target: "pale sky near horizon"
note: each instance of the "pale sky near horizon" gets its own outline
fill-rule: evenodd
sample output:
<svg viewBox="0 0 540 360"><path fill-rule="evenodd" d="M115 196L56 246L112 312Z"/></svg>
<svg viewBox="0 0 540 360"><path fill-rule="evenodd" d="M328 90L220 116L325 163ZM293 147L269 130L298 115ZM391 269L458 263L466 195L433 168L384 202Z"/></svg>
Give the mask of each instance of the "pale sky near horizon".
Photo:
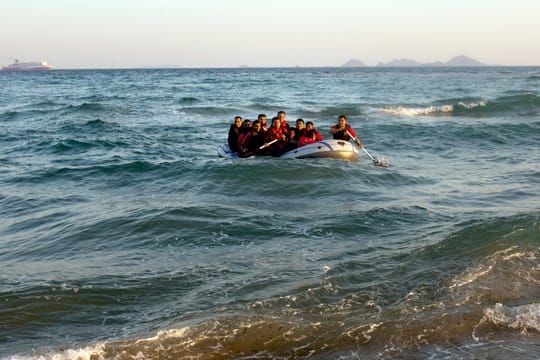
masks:
<svg viewBox="0 0 540 360"><path fill-rule="evenodd" d="M30 61L45 60L59 68L105 68L159 66L208 67L265 66L339 66L351 58L360 59L369 66L397 58L408 58L423 62L446 61L457 55L466 55L487 64L500 65L540 65L540 0L297 0L166 0L0 0L0 65L8 64L15 58Z"/></svg>

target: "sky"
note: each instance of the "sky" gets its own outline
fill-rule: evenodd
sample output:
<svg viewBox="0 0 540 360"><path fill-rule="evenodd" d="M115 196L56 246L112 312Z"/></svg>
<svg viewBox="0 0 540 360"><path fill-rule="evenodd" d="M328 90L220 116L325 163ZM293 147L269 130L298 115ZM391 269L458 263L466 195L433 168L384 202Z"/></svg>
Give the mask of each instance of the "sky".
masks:
<svg viewBox="0 0 540 360"><path fill-rule="evenodd" d="M465 55L490 65L540 65L540 1L534 0L153 0L0 0L0 64L5 65L17 58L28 61L44 60L59 68L121 68L167 66L194 67L236 67L245 65L257 67L304 66L338 66L353 58L370 65L403 57L421 62L446 61L457 55Z"/></svg>

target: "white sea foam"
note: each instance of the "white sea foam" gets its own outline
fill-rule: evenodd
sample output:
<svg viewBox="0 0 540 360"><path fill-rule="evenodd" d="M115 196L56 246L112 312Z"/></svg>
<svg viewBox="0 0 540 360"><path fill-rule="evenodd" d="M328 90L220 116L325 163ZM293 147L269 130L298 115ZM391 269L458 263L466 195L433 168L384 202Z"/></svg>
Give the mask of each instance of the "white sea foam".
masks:
<svg viewBox="0 0 540 360"><path fill-rule="evenodd" d="M484 310L484 316L480 322L474 327L472 336L475 341L480 341L482 337L482 330L485 324L493 324L506 327L512 329L525 333L532 331L539 332L540 330L540 303L535 303L512 307L498 303L493 306L489 307Z"/></svg>
<svg viewBox="0 0 540 360"><path fill-rule="evenodd" d="M101 342L95 345L74 349L70 349L51 351L48 353L37 353L29 355L16 355L6 358L10 360L100 360L105 359L105 350L110 343L105 342ZM156 336L140 339L135 341L134 344L148 343L149 344L162 342L169 339L176 338L184 338L183 345L187 347L194 343L193 339L185 338L190 327L185 327L178 329L171 329L157 332ZM158 344L154 346L159 346Z"/></svg>
<svg viewBox="0 0 540 360"><path fill-rule="evenodd" d="M379 111L390 114L394 115L409 116L414 116L427 115L435 113L451 113L454 109L454 105L444 105L440 106L418 107L392 106L379 109Z"/></svg>
<svg viewBox="0 0 540 360"><path fill-rule="evenodd" d="M70 360L74 359L79 360L99 360L104 359L104 350L106 343L101 342L95 345L82 348L74 349L68 349L61 351L48 353L44 354L22 355L16 355L6 358L12 360Z"/></svg>
<svg viewBox="0 0 540 360"><path fill-rule="evenodd" d="M183 327L185 328L176 329L172 329L161 331L160 331L154 336L149 338L141 339L137 340L136 343L144 342L148 342L166 339L171 338L180 338L185 336L187 331L190 328L186 327Z"/></svg>
<svg viewBox="0 0 540 360"><path fill-rule="evenodd" d="M513 329L525 331L540 331L540 303L535 303L513 307L505 306L498 302L494 307L487 308L484 312L485 320L499 325L506 326Z"/></svg>
<svg viewBox="0 0 540 360"><path fill-rule="evenodd" d="M450 114L459 109L472 110L476 108L483 107L487 105L487 101L481 100L482 101L468 103L460 102L453 104L433 105L425 107L421 107L393 106L388 106L381 108L377 108L374 110L381 112L393 115L408 116L408 117L419 116L431 115L436 114Z"/></svg>

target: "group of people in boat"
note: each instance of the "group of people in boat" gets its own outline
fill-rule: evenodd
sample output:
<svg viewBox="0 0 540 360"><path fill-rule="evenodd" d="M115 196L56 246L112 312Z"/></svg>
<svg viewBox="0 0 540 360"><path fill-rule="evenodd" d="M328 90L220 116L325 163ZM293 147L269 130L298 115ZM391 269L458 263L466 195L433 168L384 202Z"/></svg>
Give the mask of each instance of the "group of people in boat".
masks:
<svg viewBox="0 0 540 360"><path fill-rule="evenodd" d="M228 144L231 152L236 152L241 157L247 157L255 155L263 155L278 156L290 150L316 142L322 141L324 137L315 127L312 121L305 122L300 118L296 120L294 127L290 126L287 121L285 111L279 111L276 116L272 118L270 127L267 122L267 116L264 114L259 114L256 120L244 119L240 116L235 116L230 128L228 136ZM334 139L340 139L348 141L353 139L357 145L361 147L362 145L354 130L347 122L347 117L344 115L339 115L336 123L330 127L330 132Z"/></svg>

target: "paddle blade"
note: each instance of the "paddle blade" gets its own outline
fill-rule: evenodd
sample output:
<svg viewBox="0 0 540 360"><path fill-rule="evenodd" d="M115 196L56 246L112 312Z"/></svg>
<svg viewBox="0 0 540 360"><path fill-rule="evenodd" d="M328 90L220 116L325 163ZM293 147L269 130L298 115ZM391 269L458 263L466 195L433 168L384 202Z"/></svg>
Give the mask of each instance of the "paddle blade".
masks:
<svg viewBox="0 0 540 360"><path fill-rule="evenodd" d="M388 160L384 159L374 159L373 161L375 166L385 167L389 167L389 163Z"/></svg>

